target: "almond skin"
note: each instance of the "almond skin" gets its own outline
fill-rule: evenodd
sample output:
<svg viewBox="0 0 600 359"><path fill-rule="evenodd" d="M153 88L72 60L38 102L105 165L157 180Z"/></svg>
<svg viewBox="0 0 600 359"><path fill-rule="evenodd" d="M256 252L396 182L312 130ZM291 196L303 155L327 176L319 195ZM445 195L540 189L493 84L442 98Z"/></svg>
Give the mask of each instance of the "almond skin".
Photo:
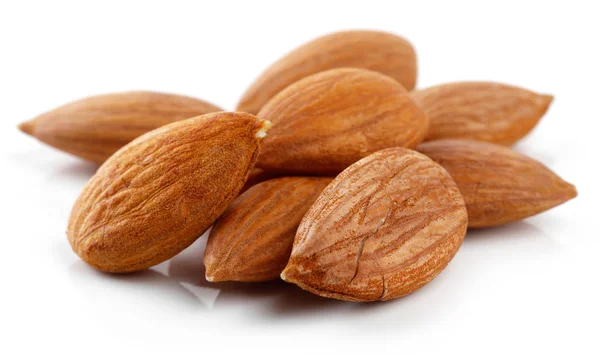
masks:
<svg viewBox="0 0 600 359"><path fill-rule="evenodd" d="M382 73L393 78L410 90L414 88L416 82L417 68L415 51L411 44L403 38L389 33L374 31L348 31L330 34L316 39L299 47L269 67L251 86L243 96L236 110L255 114L276 94L293 83L307 76L331 69L347 67L368 69Z"/></svg>
<svg viewBox="0 0 600 359"><path fill-rule="evenodd" d="M423 155L411 150L399 148L392 148L377 152L353 164L334 179L321 194L304 217L297 231L290 260L280 277L320 296L352 301L383 301L403 296L425 285L447 266L462 243L467 228L467 213L463 200L455 183L443 168Z"/></svg>
<svg viewBox="0 0 600 359"><path fill-rule="evenodd" d="M258 117L268 119L273 123L273 127L263 145L257 166L268 171L301 174L337 174L356 161L378 150L391 147L413 148L422 141L428 131L428 117L411 99L403 87L390 77L371 71L359 69L336 69L316 74L305 78L283 90L261 109Z"/></svg>
<svg viewBox="0 0 600 359"><path fill-rule="evenodd" d="M270 124L249 114L220 112L177 122L160 128L140 137L124 147L107 160L84 188L72 210L67 232L68 239L74 251L90 266L106 272L131 272L148 268L172 257L187 247L206 231L226 209L242 188L259 152L259 145Z"/></svg>
<svg viewBox="0 0 600 359"><path fill-rule="evenodd" d="M553 99L552 95L542 95L517 87L488 82L459 82L445 84L421 90L413 91L411 95L417 104L421 105L431 121L427 141L450 138L462 138L489 142L504 145L511 145L527 135L537 124L549 107Z"/></svg>
<svg viewBox="0 0 600 359"><path fill-rule="evenodd" d="M103 162L116 151L139 136L154 129L173 122L213 112L222 111L219 107L195 98L170 94L150 92L126 92L101 95L87 98L65 105L41 115L28 122L19 125L19 129L45 143L60 150L99 164Z"/></svg>
<svg viewBox="0 0 600 359"><path fill-rule="evenodd" d="M297 228L304 215L321 192L333 179L321 177L282 177L257 184L237 198L223 215L215 224L210 233L204 257L204 263L206 267L206 279L211 282L228 281L259 282L277 279L288 262Z"/></svg>
<svg viewBox="0 0 600 359"><path fill-rule="evenodd" d="M484 142L468 140L439 140L421 144L417 149L444 167L456 182L465 200L469 218L469 228L475 228L497 226L520 220L547 210L576 197L577 193L576 188L563 180L544 165L524 155L505 147Z"/></svg>

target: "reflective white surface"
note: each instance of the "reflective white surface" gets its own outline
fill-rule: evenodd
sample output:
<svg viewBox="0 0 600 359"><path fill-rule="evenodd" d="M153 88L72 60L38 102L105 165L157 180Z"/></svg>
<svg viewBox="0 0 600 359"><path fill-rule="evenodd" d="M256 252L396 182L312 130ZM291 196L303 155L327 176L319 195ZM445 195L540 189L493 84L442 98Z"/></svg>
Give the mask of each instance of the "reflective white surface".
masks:
<svg viewBox="0 0 600 359"><path fill-rule="evenodd" d="M60 2L18 2L0 7L0 32L5 50L0 68L0 165L2 244L0 271L2 294L0 298L1 358L56 355L63 358L124 357L207 356L318 357L322 355L354 357L538 357L550 355L597 358L598 288L600 237L598 233L598 121L599 58L595 44L600 30L591 10L542 3L485 5L478 3L371 2L337 5L320 2L260 7L260 1L237 4L192 2L167 8L146 4L104 3L100 5ZM404 298L383 303L359 304L322 299L286 283L248 284L214 284L206 282L202 262L205 236L172 260L138 274L116 276L100 273L86 266L71 250L64 234L71 206L96 167L43 145L16 131L17 123L66 102L93 94L133 89L152 89L193 95L231 109L245 88L264 67L294 46L328 31L354 27L380 28L405 35L416 45L420 64L419 87L455 80L494 80L554 94L556 99L538 128L515 148L541 161L578 187L579 197L561 207L519 223L493 229L470 231L461 250L446 270L427 286Z"/></svg>

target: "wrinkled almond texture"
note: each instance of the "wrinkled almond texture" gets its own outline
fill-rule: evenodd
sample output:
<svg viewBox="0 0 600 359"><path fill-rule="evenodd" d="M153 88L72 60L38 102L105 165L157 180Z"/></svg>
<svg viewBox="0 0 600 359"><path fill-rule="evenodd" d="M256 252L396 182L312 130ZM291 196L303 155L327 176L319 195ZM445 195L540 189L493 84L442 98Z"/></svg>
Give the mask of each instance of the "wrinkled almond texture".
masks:
<svg viewBox="0 0 600 359"><path fill-rule="evenodd" d="M400 84L391 78L372 71L357 69L335 69L310 76L286 88L265 105L258 116L269 120L274 124L262 147L257 166L272 172L313 174L336 174L358 160L378 150L391 147L401 147L414 148L426 136L428 125L427 117L419 107L414 103Z"/></svg>
<svg viewBox="0 0 600 359"><path fill-rule="evenodd" d="M77 156L97 163L101 163L123 146L143 134L164 125L177 121L221 110L217 107L201 100L189 97L170 94L147 92L127 92L95 96L83 99L63 106L41 115L28 122L22 123L19 127L22 131L53 147Z"/></svg>
<svg viewBox="0 0 600 359"><path fill-rule="evenodd" d="M170 258L188 246L212 225L237 195L256 159L262 138L258 134L268 127L268 123L248 114L220 112L206 115L164 126L137 139L120 150L105 162L85 187L72 209L67 234L73 250L86 262L93 267L108 272L131 272L147 268Z"/></svg>
<svg viewBox="0 0 600 359"><path fill-rule="evenodd" d="M444 269L460 247L466 231L467 215L463 200L453 180L441 166L415 151L398 148L393 148L377 152L351 166L335 178L325 189L304 217L297 231L290 260L280 277L320 296L352 301L367 301L388 300L405 295L425 285Z"/></svg>
<svg viewBox="0 0 600 359"><path fill-rule="evenodd" d="M277 93L293 83L307 76L330 69L346 67L362 68L380 72L393 78L410 90L414 88L416 82L417 68L415 51L410 43L405 39L389 33L373 31L349 31L335 33L318 38L296 49L269 67L251 86L243 96L236 110L255 114Z"/></svg>
<svg viewBox="0 0 600 359"><path fill-rule="evenodd" d="M576 196L577 192L574 186L566 182L541 163L508 148L488 143L468 140L439 140L421 144L417 149L444 167L456 182L464 198L468 212L470 228L496 226L520 220L539 213L561 204Z"/></svg>
<svg viewBox="0 0 600 359"><path fill-rule="evenodd" d="M430 127L427 140L432 140L450 138L463 138L483 141L506 145L512 145L531 131L546 112L552 101L553 97L549 95L542 95L517 87L488 82L460 82L445 84L421 90L413 91L410 96L424 109L430 120Z"/></svg>
<svg viewBox="0 0 600 359"><path fill-rule="evenodd" d="M256 282L277 279L288 262L297 228L302 218L320 193L331 180L330 178L308 177L282 177L257 184L236 199L211 230L204 258L207 281L233 281Z"/></svg>

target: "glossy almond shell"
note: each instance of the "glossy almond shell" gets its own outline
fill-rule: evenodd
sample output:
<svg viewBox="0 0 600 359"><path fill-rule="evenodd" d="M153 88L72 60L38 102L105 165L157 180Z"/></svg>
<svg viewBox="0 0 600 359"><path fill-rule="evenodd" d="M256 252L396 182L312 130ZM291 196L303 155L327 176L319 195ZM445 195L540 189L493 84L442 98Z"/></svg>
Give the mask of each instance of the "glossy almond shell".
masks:
<svg viewBox="0 0 600 359"><path fill-rule="evenodd" d="M83 189L72 210L68 226L67 235L72 248L86 263L100 270L110 272L131 272L147 268L170 258L188 246L207 230L224 211L242 188L259 152L259 145L269 124L249 114L220 112L181 121L157 129L131 142L108 159Z"/></svg>
<svg viewBox="0 0 600 359"><path fill-rule="evenodd" d="M22 123L19 127L22 131L55 148L96 163L101 163L119 149L141 135L154 129L173 122L213 112L222 111L219 107L198 99L184 96L170 94L140 91L100 95L83 99L63 106L41 115L28 122Z"/></svg>
<svg viewBox="0 0 600 359"><path fill-rule="evenodd" d="M257 184L237 198L213 227L210 233L204 257L207 281L227 281L260 282L277 279L288 262L297 228L304 215L327 184L331 182L331 178L307 177L282 177Z"/></svg>
<svg viewBox="0 0 600 359"><path fill-rule="evenodd" d="M576 189L538 161L505 147L488 143L468 140L439 140L420 144L418 150L443 166L455 180L464 198L468 212L470 228L497 226L520 220L547 210L574 198L577 194Z"/></svg>
<svg viewBox="0 0 600 359"><path fill-rule="evenodd" d="M447 266L461 245L467 228L467 214L463 200L455 183L443 168L423 155L411 150L399 148L392 148L377 152L357 162L341 173L325 189L304 217L297 231L290 260L280 277L320 296L352 301L383 301L403 296L425 285Z"/></svg>
<svg viewBox="0 0 600 359"><path fill-rule="evenodd" d="M537 124L541 118L545 114L553 99L551 95L543 95L513 86L489 82L458 82L445 84L411 92L411 96L426 112L430 120L430 127L427 140L433 140L451 138L460 138L477 140L510 146L528 134Z"/></svg>
<svg viewBox="0 0 600 359"><path fill-rule="evenodd" d="M318 38L297 48L270 66L250 87L243 96L238 105L237 110L255 114L276 94L293 83L307 76L320 72L336 68L350 67L367 69L379 72L392 77L409 90L414 88L416 82L417 70L416 57L414 49L408 41L401 37L388 33L376 31L345 31L331 34Z"/></svg>
<svg viewBox="0 0 600 359"><path fill-rule="evenodd" d="M426 115L411 99L403 87L390 77L371 71L359 69L336 69L309 76L286 88L265 105L259 113L259 117L267 119L274 123L269 135L263 144L257 166L269 171L288 173L323 174L336 174L358 160L378 150L391 147L402 147L413 148L422 141L427 132L428 122Z"/></svg>

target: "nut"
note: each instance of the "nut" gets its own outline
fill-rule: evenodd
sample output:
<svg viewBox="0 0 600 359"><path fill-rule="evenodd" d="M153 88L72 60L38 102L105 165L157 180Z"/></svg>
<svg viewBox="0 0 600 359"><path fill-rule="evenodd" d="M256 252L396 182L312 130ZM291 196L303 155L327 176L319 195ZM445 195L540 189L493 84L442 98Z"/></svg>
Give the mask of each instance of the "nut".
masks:
<svg viewBox="0 0 600 359"><path fill-rule="evenodd" d="M415 87L417 68L415 51L412 46L407 40L389 33L374 31L347 31L335 33L318 38L296 49L269 67L251 86L243 96L236 110L256 114L276 94L293 83L307 76L320 72L336 68L351 67L368 69L382 73L395 79L409 90Z"/></svg>
<svg viewBox="0 0 600 359"><path fill-rule="evenodd" d="M483 141L506 145L512 145L531 131L546 112L553 99L551 95L542 95L517 87L488 82L460 82L445 84L421 90L413 91L411 95L417 104L421 106L427 114L430 120L430 128L426 141L450 138L463 138Z"/></svg>
<svg viewBox="0 0 600 359"><path fill-rule="evenodd" d="M41 115L30 121L19 125L19 129L45 143L60 150L97 163L102 163L116 151L134 139L145 133L164 125L177 121L213 112L223 111L219 108L201 100L189 97L170 94L147 92L126 92L89 97L63 106Z"/></svg>
<svg viewBox="0 0 600 359"><path fill-rule="evenodd" d="M206 279L212 282L227 281L259 282L277 279L289 259L296 230L303 216L327 184L331 182L331 178L305 177L282 177L257 184L238 197L215 224L210 233L204 257L204 263L206 267Z"/></svg>
<svg viewBox="0 0 600 359"><path fill-rule="evenodd" d="M311 174L337 174L356 161L378 150L390 147L401 147L414 148L426 136L428 125L427 117L419 107L414 103L400 84L391 78L372 71L357 69L335 69L306 77L282 91L264 106L259 113L259 117L268 119L273 123L273 127L263 144L257 166L265 170L273 172Z"/></svg>
<svg viewBox="0 0 600 359"><path fill-rule="evenodd" d="M67 232L72 249L89 265L100 270L110 272L131 272L147 268L170 258L191 244L214 223L240 191L258 155L261 139L258 135L268 129L269 123L248 114L219 112L177 122L157 129L131 142L108 159L84 188L72 210Z"/></svg>
<svg viewBox="0 0 600 359"><path fill-rule="evenodd" d="M465 140L451 140L447 139L423 143L417 149L444 167L453 178L463 195L467 208L470 228L497 226L520 220L547 210L576 197L577 193L576 188L562 179L541 163L508 148L484 142Z"/></svg>
<svg viewBox="0 0 600 359"><path fill-rule="evenodd" d="M405 295L425 285L446 267L461 245L467 226L467 213L463 200L455 183L443 168L423 155L411 150L399 148L392 148L377 152L355 163L340 174L326 187L302 220L295 238L291 257L280 277L320 296L352 301L384 301Z"/></svg>

